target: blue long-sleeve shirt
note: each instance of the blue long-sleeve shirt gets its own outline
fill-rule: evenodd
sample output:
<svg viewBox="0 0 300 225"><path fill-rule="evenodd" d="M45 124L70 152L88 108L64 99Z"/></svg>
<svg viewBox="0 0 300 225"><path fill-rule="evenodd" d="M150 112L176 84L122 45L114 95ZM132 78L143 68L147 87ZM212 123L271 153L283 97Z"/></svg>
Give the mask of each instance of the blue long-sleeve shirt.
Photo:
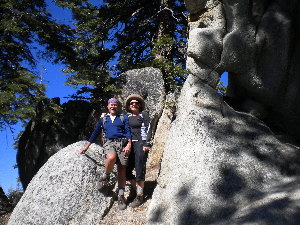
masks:
<svg viewBox="0 0 300 225"><path fill-rule="evenodd" d="M120 138L124 138L131 139L130 127L129 126L128 118L125 114L124 116L123 114L124 120L122 123L120 116L121 115L116 115L116 117L113 123L109 115L106 115L106 118L105 123L103 128L103 118L100 118L96 127L88 141L92 143L93 143L96 138L99 134L101 132L102 128L105 135L105 138L111 139Z"/></svg>

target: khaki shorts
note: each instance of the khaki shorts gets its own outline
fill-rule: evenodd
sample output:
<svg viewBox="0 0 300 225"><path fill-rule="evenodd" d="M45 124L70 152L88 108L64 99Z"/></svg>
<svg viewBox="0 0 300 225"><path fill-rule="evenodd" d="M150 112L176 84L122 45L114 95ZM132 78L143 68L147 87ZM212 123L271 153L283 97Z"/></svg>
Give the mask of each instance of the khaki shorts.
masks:
<svg viewBox="0 0 300 225"><path fill-rule="evenodd" d="M125 156L125 152L121 150L127 145L127 139L122 139L120 138L118 139L111 140L107 139L103 146L103 147L105 150L105 154L111 153L115 153L117 156L117 164L124 165L126 166L128 162L128 156Z"/></svg>

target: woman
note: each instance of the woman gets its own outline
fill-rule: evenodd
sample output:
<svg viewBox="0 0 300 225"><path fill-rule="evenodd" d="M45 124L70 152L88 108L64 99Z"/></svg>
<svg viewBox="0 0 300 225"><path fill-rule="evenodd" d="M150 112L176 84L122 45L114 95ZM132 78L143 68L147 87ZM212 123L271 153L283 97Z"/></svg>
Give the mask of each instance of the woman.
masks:
<svg viewBox="0 0 300 225"><path fill-rule="evenodd" d="M150 120L149 116L146 112L142 112L145 108L145 104L144 100L141 96L136 94L131 94L133 95L128 96L125 102L125 106L127 111L131 113L128 115L130 130L131 128L132 142L132 148L130 156L129 154L128 165L126 171L126 178L136 190L137 195L133 202L129 206L134 208L140 206L143 202L143 192L145 179L146 165L149 150L151 146L150 142L151 136ZM133 175L133 169L135 169L136 176Z"/></svg>

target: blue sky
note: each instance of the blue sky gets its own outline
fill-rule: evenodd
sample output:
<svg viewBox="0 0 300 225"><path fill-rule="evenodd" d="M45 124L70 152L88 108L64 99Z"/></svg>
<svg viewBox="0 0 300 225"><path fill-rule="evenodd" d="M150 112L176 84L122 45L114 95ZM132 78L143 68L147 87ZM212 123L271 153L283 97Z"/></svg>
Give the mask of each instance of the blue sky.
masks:
<svg viewBox="0 0 300 225"><path fill-rule="evenodd" d="M9 188L16 188L17 184L18 171L12 167L16 164L16 150L12 146L14 142L13 137L17 135L19 131L23 129L20 124L18 124L12 128L14 128L14 134L8 129L0 133L0 175L0 185L3 189L6 194ZM60 71L63 67L62 65L53 65L49 63L41 61L43 65L46 70L43 74L43 81L47 87L46 95L50 98L57 97L61 97L61 103L68 101L66 97L76 91L74 89L64 85L65 80L66 76Z"/></svg>
<svg viewBox="0 0 300 225"><path fill-rule="evenodd" d="M0 185L3 189L6 194L9 189L15 189L17 186L18 170L13 168L16 163L16 153L17 151L13 148L14 138L22 129L21 124L17 124L17 125L13 127L15 133L13 133L8 129L0 133L0 175ZM61 97L61 103L68 101L67 96L74 93L75 91L74 89L64 85L67 77L60 71L65 67L62 65L54 65L44 60L40 60L40 64L38 66L37 71L39 71L43 78L43 83L46 84L46 96L50 98L57 97ZM49 8L52 15L56 18L58 18L61 23L71 23L70 14L67 10L63 10L54 6L51 0L47 0L46 2L51 4ZM225 85L227 85L227 75L221 77L225 81Z"/></svg>
<svg viewBox="0 0 300 225"><path fill-rule="evenodd" d="M13 148L14 139L18 133L22 130L21 124L17 124L17 125L13 127L14 133L11 132L8 128L4 131L0 133L0 175L0 185L3 189L6 194L10 188L15 189L17 186L18 170L13 168L16 163L16 152L18 151ZM54 65L44 60L39 60L39 63L37 69L43 78L43 83L46 84L47 89L46 92L46 96L50 98L57 97L61 97L61 103L68 101L67 96L74 93L75 91L74 89L64 85L66 77L60 70L65 67L62 65ZM46 0L46 2L50 4L49 8L51 13L54 17L58 18L60 23L71 23L70 14L67 10L65 10L58 8L53 5L52 0Z"/></svg>

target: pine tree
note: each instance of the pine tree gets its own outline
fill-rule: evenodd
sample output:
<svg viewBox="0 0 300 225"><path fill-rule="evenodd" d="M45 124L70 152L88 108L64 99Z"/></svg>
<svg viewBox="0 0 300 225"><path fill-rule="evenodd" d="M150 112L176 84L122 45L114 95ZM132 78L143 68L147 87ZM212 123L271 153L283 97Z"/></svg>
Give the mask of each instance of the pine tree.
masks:
<svg viewBox="0 0 300 225"><path fill-rule="evenodd" d="M34 71L37 61L33 54L34 43L39 43L46 47L46 52L45 57L49 57L53 56L58 61L62 61L66 56L66 52L70 53L72 49L66 41L68 36L72 34L69 27L65 25L58 25L51 19L51 15L47 13L45 2L40 0L2 0L0 6L0 130L6 127L14 124L18 121L25 121L33 117L35 105L44 97L45 86L39 82L39 74Z"/></svg>
<svg viewBox="0 0 300 225"><path fill-rule="evenodd" d="M162 69L164 74L165 84L167 91L173 90L177 85L181 85L185 77L185 49L187 22L184 13L184 6L183 1L167 0L107 0L103 3L93 4L96 1L78 0L57 0L56 2L59 6L71 9L75 22L75 36L72 41L76 53L76 57L66 61L68 67L65 71L69 76L69 84L77 86L85 85L78 93L91 92L94 98L103 98L103 93L110 93L118 90L117 82L119 74L128 70L148 66L153 66Z"/></svg>

